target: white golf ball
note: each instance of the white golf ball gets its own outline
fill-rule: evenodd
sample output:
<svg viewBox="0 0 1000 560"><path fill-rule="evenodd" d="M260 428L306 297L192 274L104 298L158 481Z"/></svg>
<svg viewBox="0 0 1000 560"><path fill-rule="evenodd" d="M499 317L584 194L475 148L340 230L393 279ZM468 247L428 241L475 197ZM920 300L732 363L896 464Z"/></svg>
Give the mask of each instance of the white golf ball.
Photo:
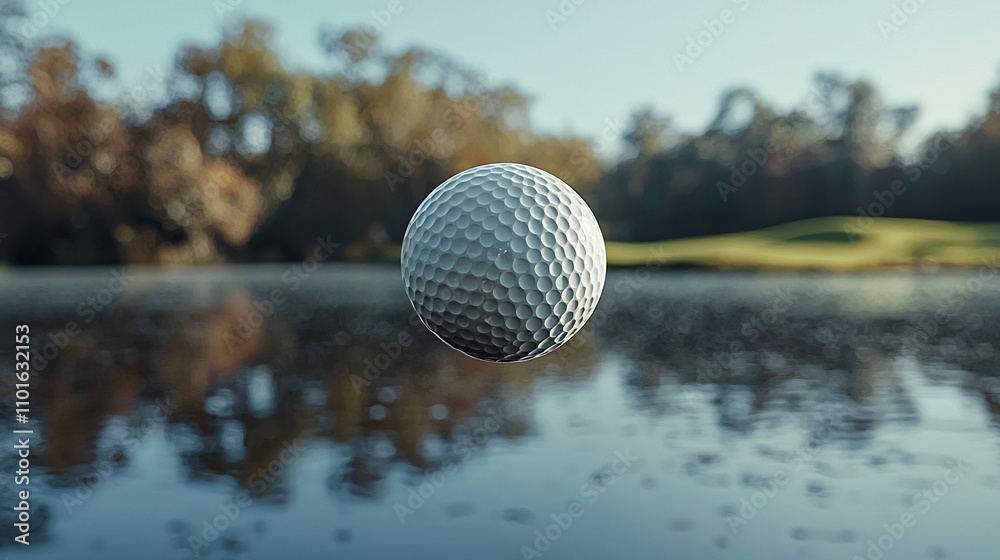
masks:
<svg viewBox="0 0 1000 560"><path fill-rule="evenodd" d="M448 345L472 357L493 362L516 362L536 358L556 349L578 332L592 315L603 290L606 276L606 254L603 238L595 216L580 196L562 180L540 169L521 164L502 163L479 166L457 174L435 189L418 207L404 235L401 258L402 275L408 297L424 325Z"/></svg>

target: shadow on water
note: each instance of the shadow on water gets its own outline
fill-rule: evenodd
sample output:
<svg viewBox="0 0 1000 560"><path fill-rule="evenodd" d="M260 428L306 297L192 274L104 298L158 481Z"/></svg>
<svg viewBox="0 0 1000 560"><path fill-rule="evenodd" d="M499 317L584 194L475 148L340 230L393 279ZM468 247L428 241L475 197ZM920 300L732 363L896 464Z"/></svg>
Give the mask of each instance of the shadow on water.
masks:
<svg viewBox="0 0 1000 560"><path fill-rule="evenodd" d="M208 269L181 272L139 271L117 278L112 270L23 272L0 282L2 329L30 324L35 368L32 391L31 549L13 545L13 510L2 508L3 545L14 558L272 558L276 556L358 558L792 558L995 558L995 505L1000 499L1000 380L995 368L1000 332L1000 280L972 282L975 272L928 276L891 273L859 276L650 273L642 269L611 272L598 314L565 348L525 364L486 365L449 350L416 322L394 267L338 265L309 274L283 267ZM2 380L3 416L14 415L14 376ZM12 344L0 348L0 364L13 372ZM13 478L6 477L5 504L14 500ZM15 456L5 453L5 473L17 470Z"/></svg>

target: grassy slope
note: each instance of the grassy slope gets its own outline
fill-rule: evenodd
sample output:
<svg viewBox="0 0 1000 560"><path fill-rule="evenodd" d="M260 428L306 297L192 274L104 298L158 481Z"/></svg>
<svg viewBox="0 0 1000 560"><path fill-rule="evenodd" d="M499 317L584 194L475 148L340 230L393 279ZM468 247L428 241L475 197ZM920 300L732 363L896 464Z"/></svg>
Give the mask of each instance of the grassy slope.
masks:
<svg viewBox="0 0 1000 560"><path fill-rule="evenodd" d="M641 266L645 265L731 269L844 271L865 270L892 267L917 267L927 269L943 267L973 267L1000 260L1000 223L958 223L941 221L879 218L862 223L857 216L812 219L789 223L757 231L646 243L606 242L609 266ZM400 246L389 246L377 256L382 260L399 262ZM4 263L0 262L0 274L5 271Z"/></svg>
<svg viewBox="0 0 1000 560"><path fill-rule="evenodd" d="M936 268L942 266L973 267L1000 257L1000 223L981 224L885 218L861 221L857 216L810 219L750 232L648 243L629 243L607 242L608 262L610 266L639 266L648 264L666 266L695 266L728 269L812 270L841 271L896 267Z"/></svg>

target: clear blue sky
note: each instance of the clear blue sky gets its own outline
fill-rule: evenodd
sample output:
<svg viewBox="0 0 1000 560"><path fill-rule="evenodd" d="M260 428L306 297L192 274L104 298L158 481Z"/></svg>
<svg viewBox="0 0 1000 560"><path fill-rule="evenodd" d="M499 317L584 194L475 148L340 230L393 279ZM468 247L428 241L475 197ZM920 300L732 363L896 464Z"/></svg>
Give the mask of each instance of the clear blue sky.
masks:
<svg viewBox="0 0 1000 560"><path fill-rule="evenodd" d="M463 64L513 84L532 97L532 120L538 130L599 136L608 119L623 118L634 108L648 104L671 117L685 131L700 131L715 112L720 92L733 85L747 85L780 107L790 108L804 101L810 79L819 69L872 80L889 103L919 104L922 112L914 136L942 127L957 127L984 110L986 91L1000 82L1000 3L995 0L840 0L833 2L762 0L561 0L576 10L553 25L547 12L560 13L560 0L507 0L500 2L457 0L398 0L403 9L379 33L390 50L418 44L447 54ZM68 34L78 39L87 51L106 55L115 62L122 87L138 84L145 65L170 66L180 44L216 42L222 28L248 16L267 19L277 27L278 49L292 66L321 69L325 63L317 42L319 27L356 25L373 21L372 11L385 10L393 0L173 0L169 2L128 2L124 0L41 0L62 6L40 32ZM674 54L684 54L689 39L705 29L703 21L717 19L728 8L733 14L699 56L679 71ZM880 28L880 21L890 22L895 7L911 12L897 29ZM29 15L42 10L39 0L26 0Z"/></svg>

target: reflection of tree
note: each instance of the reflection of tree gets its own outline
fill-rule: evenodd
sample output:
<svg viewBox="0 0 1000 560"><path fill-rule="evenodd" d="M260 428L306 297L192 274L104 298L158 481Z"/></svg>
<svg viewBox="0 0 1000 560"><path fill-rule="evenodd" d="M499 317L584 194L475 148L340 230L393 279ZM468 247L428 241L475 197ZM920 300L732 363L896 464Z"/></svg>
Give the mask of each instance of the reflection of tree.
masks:
<svg viewBox="0 0 1000 560"><path fill-rule="evenodd" d="M253 484L253 476L274 463L289 442L326 437L349 456L331 472L330 487L347 495L377 497L385 491L380 482L401 465L425 474L463 460L470 433L485 428L489 441L522 437L531 432L529 402L540 378L572 383L588 378L599 359L611 350L636 409L660 416L685 413L687 389L710 389L718 421L728 432L749 432L779 411L809 415L816 403L839 403L848 416L835 437L866 440L885 422L915 422L915 404L892 364L910 355L942 372L947 364L971 372L965 390L981 395L988 410L997 415L996 387L990 384L996 318L980 313L965 314L939 326L925 344L915 333L919 313L888 318L840 313L835 306L811 312L790 311L749 335L744 326L771 309L769 299L652 297L642 289L626 298L610 291L617 310L596 320L559 352L525 364L488 365L456 354L413 323L405 304L376 306L356 301L327 302L323 311L312 312L314 294L295 293L257 328L242 331L239 345L227 345L228 336L250 321L261 296L243 287L199 287L171 293L171 308L143 308L148 292L124 297L122 305L106 311L45 369L46 381L37 388L47 435L42 460L58 478L54 483L71 486L87 465L107 460L124 467L137 447L116 436L108 418L122 415L129 426L141 426L151 414L150 401L166 394L177 396L164 426L190 477L227 477L269 499L284 500L280 474L261 488ZM392 357L378 358L403 331L413 342ZM492 429L483 427L494 410L520 410ZM368 382L357 383L367 364L378 362L379 373ZM67 317L39 317L55 331ZM938 382L932 370L925 374L930 382ZM133 430L142 440L150 430Z"/></svg>
<svg viewBox="0 0 1000 560"><path fill-rule="evenodd" d="M894 361L914 354L925 364L948 364L975 373L973 381L991 375L991 332L984 321L985 314L970 314L957 325L940 325L937 333L915 345L912 340L920 312L904 318L844 317L837 307L812 315L789 311L761 329L746 329L770 308L772 301L742 302L737 298L699 298L696 303L681 297L648 298L641 296L615 300L621 308L598 333L603 345L630 350L623 375L636 407L659 414L681 413L688 404L685 391L710 388L720 425L733 432L750 432L759 424L766 424L777 410L807 415L817 403L837 403L848 412L839 439L869 439L883 422L911 423L917 421L915 401L895 370ZM923 374L933 383L937 374L951 379L946 367L936 367ZM989 404L997 398L974 382L968 388L983 395Z"/></svg>
<svg viewBox="0 0 1000 560"><path fill-rule="evenodd" d="M589 380L599 363L615 368L634 409L652 417L691 418L688 390L705 390L712 419L729 436L750 436L788 415L805 430L805 443L863 448L886 424L919 422L912 386L895 365L903 358L925 365L920 375L930 384L954 384L954 369L964 369L963 390L980 398L996 425L1000 424L992 345L998 319L987 313L989 296L969 299L970 313L955 314L924 340L926 310L901 311L897 301L887 317L865 312L863 305L848 313L827 296L805 290L798 301L814 305L793 307L752 337L743 326L772 308L769 297L726 296L707 287L705 298L648 290L640 284L627 296L612 287L604 304L616 311L597 318L562 350L525 364L488 365L454 353L409 319L412 313L399 293L387 298L375 281L362 302L354 289L293 292L258 328L243 332L240 345L226 345L227 334L240 330L268 289L218 283L162 284L162 292L140 288L123 294L119 304L105 311L46 368L35 395L45 439L39 462L49 469L43 482L68 493L84 482L100 482L100 465L112 464L111 478L128 468L141 443L159 428L149 427L159 398L174 396L161 425L188 478L234 482L261 502L284 503L291 499L280 455L288 444L327 440L338 450L326 481L336 499L379 499L392 490L383 482L401 471L418 479L460 468L481 449L531 434L531 403L540 381L563 384L563 391ZM366 384L353 381L402 331L413 340L392 359L378 359L379 374ZM716 459L707 454L687 470L698 483L718 484L709 472ZM55 312L28 319L57 332L72 315ZM495 425L489 423L496 410L512 411ZM744 277L746 293L757 290L749 276ZM705 370L722 359L729 366ZM702 371L717 371L706 380Z"/></svg>
<svg viewBox="0 0 1000 560"><path fill-rule="evenodd" d="M98 358L100 351L97 340L88 337L69 346L58 364L66 373L46 380L53 386L46 388L52 391L51 401L45 409L47 414L44 420L47 431L45 461L47 466L57 473L65 472L76 466L105 458L98 453L97 440L104 426L104 421L109 414L127 414L138 405L139 389L136 368L123 367L112 371L107 375L98 377L87 374L101 367Z"/></svg>
<svg viewBox="0 0 1000 560"><path fill-rule="evenodd" d="M394 311L372 315L369 304L340 304L335 313L298 314L311 306L309 295L296 294L258 324L260 296L240 286L194 284L161 295L171 302L169 308L145 308L150 292L122 295L122 303L105 311L45 369L46 381L37 388L47 435L42 461L57 477L52 484L73 487L107 460L122 469L153 429L149 424L158 399L171 394L171 405L165 408L163 428L191 478L227 477L263 498L283 500L281 474L263 485L256 484L289 443L306 438L328 438L351 453L334 478L334 487L359 496L380 496L379 483L393 466L403 462L416 470L430 472L461 455L460 434L480 428L490 411L530 397L539 376L552 375L565 381L589 376L595 353L593 336L581 336L573 342L572 352L554 355L543 362L497 366L476 361L453 352L409 321L410 315ZM367 385L359 385L351 379L405 330L414 340ZM527 416L507 417L489 439L516 438L530 432ZM56 332L70 316L39 318ZM130 428L122 432L109 418L121 415Z"/></svg>
<svg viewBox="0 0 1000 560"><path fill-rule="evenodd" d="M160 374L165 385L180 396L184 413L195 414L201 412L209 392L219 378L231 376L241 366L249 362L260 352L264 332L262 328L253 328L248 321L257 312L249 294L243 290L237 290L230 298L209 310L196 313L194 317L186 314L164 316L160 325L163 348ZM241 322L249 327L250 332L247 337L240 332Z"/></svg>
<svg viewBox="0 0 1000 560"><path fill-rule="evenodd" d="M381 491L378 484L387 474L392 465L401 461L421 472L437 471L443 464L457 462L463 441L455 434L478 430L497 410L510 410L514 402L520 401L529 395L540 373L537 363L513 364L488 364L468 358L442 346L421 329L417 330L401 316L396 325L405 325L418 341L372 383L361 390L350 379L351 368L340 365L339 374L330 378L327 405L338 419L331 432L336 440L348 439L354 456L331 481L332 487L363 496L377 496ZM496 431L490 433L490 438L517 438L528 433L528 418L518 415L504 417ZM576 343L579 351L567 361L575 378L589 374L591 352L584 336ZM357 355L371 358L383 351L376 338ZM439 448L429 451L426 444L433 439ZM566 360L567 354L562 359L549 360L550 367ZM554 372L568 371L565 366L547 369ZM363 365L356 365L352 373L360 373ZM337 371L338 363L325 366Z"/></svg>

